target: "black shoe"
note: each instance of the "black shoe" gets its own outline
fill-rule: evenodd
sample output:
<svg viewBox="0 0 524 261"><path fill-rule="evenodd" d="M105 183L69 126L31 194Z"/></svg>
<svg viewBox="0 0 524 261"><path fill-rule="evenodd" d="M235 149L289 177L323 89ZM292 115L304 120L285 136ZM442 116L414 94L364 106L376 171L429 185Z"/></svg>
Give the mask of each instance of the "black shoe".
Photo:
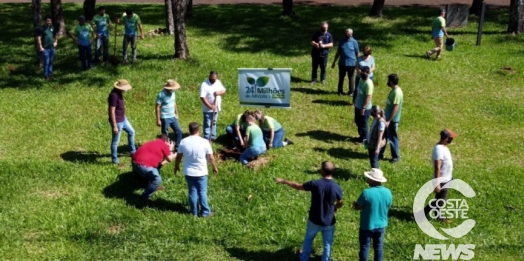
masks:
<svg viewBox="0 0 524 261"><path fill-rule="evenodd" d="M294 143L294 142L290 140L287 138L286 137L285 142L287 142L288 145L293 145Z"/></svg>
<svg viewBox="0 0 524 261"><path fill-rule="evenodd" d="M390 163L394 164L395 163L399 161L399 158L392 158L390 161Z"/></svg>

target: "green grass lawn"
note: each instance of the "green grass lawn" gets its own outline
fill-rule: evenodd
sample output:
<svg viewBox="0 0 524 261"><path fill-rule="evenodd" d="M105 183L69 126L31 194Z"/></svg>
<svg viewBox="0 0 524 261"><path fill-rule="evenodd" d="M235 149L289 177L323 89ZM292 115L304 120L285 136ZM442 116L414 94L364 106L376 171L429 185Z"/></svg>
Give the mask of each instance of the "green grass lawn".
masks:
<svg viewBox="0 0 524 261"><path fill-rule="evenodd" d="M21 4L0 4L0 15L3 19L0 47L0 256L5 260L297 260L296 252L302 244L309 204L309 195L275 183L276 176L301 182L319 178L317 170L323 160L333 161L337 168L335 177L344 190L346 206L339 211L333 253L333 260L357 260L359 213L349 207L367 185L363 173L370 167L364 148L347 141L357 134L349 98L336 96L338 70L329 68L327 84L310 86L310 38L323 19L330 23L330 31L338 41L347 27L353 28L361 48L371 44L377 63L374 103L384 106L389 89L385 84L387 74L398 73L405 98L403 118L399 128L402 160L396 164L380 162L394 197L384 247L386 260L412 260L416 244L476 244L474 260L523 260L524 222L523 162L521 158L524 142L523 37L506 35L507 10L488 10L482 46L475 46L477 25L475 16L470 18L468 27L448 30L457 42L455 51L443 53L441 60L426 60L423 53L434 46L429 37L429 26L437 11L423 8L385 8L385 18L367 19L368 7L322 6L296 6L298 17L280 17L281 6L253 5L194 6L194 16L187 23L191 60L173 62L173 37L164 36L138 41L138 64L116 67L101 65L82 73L72 39L60 39L55 61L54 81L44 82L41 69L34 66L30 6ZM268 152L269 164L255 171L241 167L241 163L228 161L219 163L219 176L209 177L209 204L217 214L211 219L195 219L187 213L187 186L181 175L174 176L172 164L161 170L166 190L154 194L154 207L142 209L135 207L143 187L131 177L130 166L119 169L110 163L110 128L107 122L107 97L114 81L124 77L135 87L125 95L128 117L136 131L136 142L142 143L153 139L159 132L154 116L154 100L166 79L174 78L183 86L176 94L183 129L187 134L187 124L192 121L202 122L198 88L210 70L217 70L227 90L218 124L219 135L225 135L225 128L243 108L238 107L237 68L292 68L292 109L266 109L285 126L286 136L296 141L296 145ZM469 216L478 223L466 237L445 242L429 238L409 217L416 192L432 176L431 151L438 139L439 130L448 127L461 135L450 145L455 165L454 177L468 182L478 195L469 200ZM141 17L146 32L164 26L163 5L138 5L133 8ZM80 5L64 4L66 23L72 23L82 10ZM120 161L129 162L125 135L122 136ZM108 14L122 13L125 5L108 5ZM314 248L317 256L321 254L321 241L317 238ZM451 192L450 198L463 198L458 192ZM119 29L118 48L120 53L122 33ZM501 71L506 66L513 68L515 72ZM223 145L216 142L213 147L217 150ZM457 219L450 227L462 223Z"/></svg>

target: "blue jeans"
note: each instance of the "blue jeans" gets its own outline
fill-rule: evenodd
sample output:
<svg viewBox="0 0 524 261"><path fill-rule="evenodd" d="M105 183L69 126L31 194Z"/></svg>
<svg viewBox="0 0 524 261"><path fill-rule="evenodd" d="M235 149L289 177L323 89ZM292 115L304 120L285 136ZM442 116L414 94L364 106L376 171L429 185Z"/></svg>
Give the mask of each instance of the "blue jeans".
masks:
<svg viewBox="0 0 524 261"><path fill-rule="evenodd" d="M377 154L375 153L375 149L369 148L368 151L369 158L370 162L371 168L379 168L378 159L379 161L379 154Z"/></svg>
<svg viewBox="0 0 524 261"><path fill-rule="evenodd" d="M228 136L231 140L233 140L237 143L241 142L240 141L236 133L236 126L234 125L230 125L226 127L226 132ZM245 137L245 129L240 128L240 132L242 136L242 138Z"/></svg>
<svg viewBox="0 0 524 261"><path fill-rule="evenodd" d="M204 120L203 126L204 130L203 129L204 137L205 139L209 139L211 125L212 125L213 112L203 112L203 116ZM211 132L211 139L216 139L216 123L218 119L218 114L219 114L218 110L215 114L213 126Z"/></svg>
<svg viewBox="0 0 524 261"><path fill-rule="evenodd" d="M393 159L398 158L396 159L400 158L399 151L398 127L399 123L397 122L390 122L389 126L388 127L385 132L386 133L386 137L389 142L391 151L391 154ZM381 150L380 153L379 158L383 158L386 147L385 145Z"/></svg>
<svg viewBox="0 0 524 261"><path fill-rule="evenodd" d="M355 104L356 96L357 96L358 88L361 78L357 73L357 77L355 77L355 88L353 94L352 100L353 104ZM374 76L370 76L369 79L374 80Z"/></svg>
<svg viewBox="0 0 524 261"><path fill-rule="evenodd" d="M330 260L332 244L334 236L335 229L335 225L327 226L320 226L315 224L308 220L307 229L302 249L302 253L300 255L300 261L308 261L311 253L313 241L317 233L320 232L322 233L323 243L323 251L321 261L328 261Z"/></svg>
<svg viewBox="0 0 524 261"><path fill-rule="evenodd" d="M326 69L328 57L328 55L321 57L317 54L318 55L312 55L312 76L311 80L314 81L318 80L317 79L317 75L318 67L320 67L321 80L325 80L326 78Z"/></svg>
<svg viewBox="0 0 524 261"><path fill-rule="evenodd" d="M255 156L256 157L266 152L266 145L259 147L252 147L248 148L240 155L239 159L243 165L247 165L251 159L252 160Z"/></svg>
<svg viewBox="0 0 524 261"><path fill-rule="evenodd" d="M354 119L355 123L356 123L360 141L367 138L368 132L368 122L371 110L370 109L366 110L365 111L364 115L361 115L361 109L359 109L355 107L354 111L355 113Z"/></svg>
<svg viewBox="0 0 524 261"><path fill-rule="evenodd" d="M79 46L79 55L83 70L87 70L91 68L92 66L92 62L91 45L86 46L80 45Z"/></svg>
<svg viewBox="0 0 524 261"><path fill-rule="evenodd" d="M114 163L118 163L118 156L117 149L120 138L123 129L127 134L128 136L128 142L131 152L131 154L134 154L136 150L135 144L134 140L135 132L133 128L127 119L126 117L125 120L117 123L118 132L116 135L113 131L112 134L112 139L111 146L112 162ZM110 122L111 129L112 131L112 125Z"/></svg>
<svg viewBox="0 0 524 261"><path fill-rule="evenodd" d="M153 193L154 193L161 183L162 179L159 173L159 169L155 167L148 167L134 163L133 161L132 166L133 171L142 177L149 181L149 184L140 197L144 200L148 200Z"/></svg>
<svg viewBox="0 0 524 261"><path fill-rule="evenodd" d="M173 118L161 119L161 130L162 134L166 134L167 135L169 131L169 126L174 131L176 139L175 150L176 152L182 138L182 130L178 120L176 117L171 117Z"/></svg>
<svg viewBox="0 0 524 261"><path fill-rule="evenodd" d="M283 147L284 131L283 127L282 129L281 127L280 129L274 132L273 143L273 148L278 148ZM270 135L271 135L270 131L263 131L264 140L266 144L268 144L270 139Z"/></svg>
<svg viewBox="0 0 524 261"><path fill-rule="evenodd" d="M370 244L371 239L373 240L374 256L374 261L383 261L383 244L385 232L385 228L378 228L371 230L359 230L359 238L360 246L359 257L360 261L368 261L368 255Z"/></svg>
<svg viewBox="0 0 524 261"><path fill-rule="evenodd" d="M108 51L109 39L108 35L98 35L97 39L97 43L100 38L101 44L99 48L97 44L96 46L97 46L95 53L95 61L99 61L100 57L100 48L103 48L103 61L107 61L108 59Z"/></svg>
<svg viewBox="0 0 524 261"><path fill-rule="evenodd" d="M193 216L198 216L198 204L200 205L201 215L204 217L208 216L212 213L208 204L207 189L208 175L205 176L197 177L185 176L188 187L188 195L190 207L190 211Z"/></svg>
<svg viewBox="0 0 524 261"><path fill-rule="evenodd" d="M43 55L44 59L44 75L45 77L49 77L52 76L53 68L53 62L55 53L55 49L44 49Z"/></svg>

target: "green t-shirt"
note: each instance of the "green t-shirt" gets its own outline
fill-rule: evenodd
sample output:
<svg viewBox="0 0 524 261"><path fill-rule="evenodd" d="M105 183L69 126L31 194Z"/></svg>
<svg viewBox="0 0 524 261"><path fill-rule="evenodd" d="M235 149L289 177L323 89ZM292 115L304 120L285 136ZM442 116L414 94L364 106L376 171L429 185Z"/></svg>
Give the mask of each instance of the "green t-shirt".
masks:
<svg viewBox="0 0 524 261"><path fill-rule="evenodd" d="M432 36L435 38L439 38L444 36L444 31L443 33L442 27L445 27L446 23L444 18L440 16L436 18L435 18L432 23Z"/></svg>
<svg viewBox="0 0 524 261"><path fill-rule="evenodd" d="M241 119L243 114L238 114L236 118L232 124L230 125L236 126L234 127L239 126L241 127L239 128L245 130L248 126L248 124Z"/></svg>
<svg viewBox="0 0 524 261"><path fill-rule="evenodd" d="M262 131L258 125L254 124L247 126L246 132L246 136L249 136L249 148L256 148L260 147L265 146L265 143L263 139L263 135Z"/></svg>
<svg viewBox="0 0 524 261"><path fill-rule="evenodd" d="M77 38L78 42L83 46L88 46L90 45L90 41L91 33L93 32L93 28L89 24L85 23L83 26L79 24L76 25L74 29L74 33Z"/></svg>
<svg viewBox="0 0 524 261"><path fill-rule="evenodd" d="M268 116L264 116L265 119L261 126L261 128L265 131L270 131L270 129L273 129L275 131L276 131L282 128L281 124L277 122L274 118Z"/></svg>
<svg viewBox="0 0 524 261"><path fill-rule="evenodd" d="M366 81L360 81L358 87L355 107L358 109L364 109L368 110L371 109L372 105L372 101L370 100L365 108L363 108L367 95L372 96L374 89L374 85L372 80L368 78Z"/></svg>
<svg viewBox="0 0 524 261"><path fill-rule="evenodd" d="M125 35L137 35L138 29L138 25L142 23L141 22L140 18L137 14L133 14L131 18L128 18L126 13L124 13L121 20L123 21L124 26L125 30L124 31Z"/></svg>
<svg viewBox="0 0 524 261"><path fill-rule="evenodd" d="M357 200L357 204L362 207L360 215L360 230L371 230L379 228L385 228L388 224L388 211L392 204L392 194L390 190L382 186L374 186L364 190Z"/></svg>
<svg viewBox="0 0 524 261"><path fill-rule="evenodd" d="M98 14L94 16L93 21L96 27L96 33L100 35L108 36L108 25L110 25L112 24L110 18L108 14L105 14L102 16Z"/></svg>
<svg viewBox="0 0 524 261"><path fill-rule="evenodd" d="M396 87L395 89L391 90L389 94L387 99L387 103L385 109L385 117L388 121L393 111L393 106L398 103L398 110L396 114L391 120L393 122L400 122L403 103L403 93L400 87Z"/></svg>
<svg viewBox="0 0 524 261"><path fill-rule="evenodd" d="M42 47L45 49L54 49L54 44L56 33L57 33L55 29L51 24L51 26L43 25L40 30L39 35L41 38Z"/></svg>

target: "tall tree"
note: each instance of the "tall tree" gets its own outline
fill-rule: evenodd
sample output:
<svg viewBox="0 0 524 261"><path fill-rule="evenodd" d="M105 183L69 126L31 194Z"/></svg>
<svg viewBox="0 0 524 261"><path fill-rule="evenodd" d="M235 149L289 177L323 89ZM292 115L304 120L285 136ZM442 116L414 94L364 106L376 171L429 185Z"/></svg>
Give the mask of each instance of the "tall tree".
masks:
<svg viewBox="0 0 524 261"><path fill-rule="evenodd" d="M32 4L33 20L34 40L34 44L36 55L36 59L35 64L39 64L41 62L42 58L42 54L39 47L38 40L37 40L40 29L42 25L41 23L42 19L41 10L41 0L32 0Z"/></svg>
<svg viewBox="0 0 524 261"><path fill-rule="evenodd" d="M185 59L189 57L189 50L187 44L187 40L185 22L185 17L187 10L189 0L173 0L173 14L176 15L175 20L175 25L174 48L175 52L174 57L176 59Z"/></svg>
<svg viewBox="0 0 524 261"><path fill-rule="evenodd" d="M508 29L507 29L509 33L520 33L524 32L524 0L511 0L510 3L510 17L508 27Z"/></svg>
<svg viewBox="0 0 524 261"><path fill-rule="evenodd" d="M482 5L482 4L484 0L473 0L472 4L470 8L470 14L475 14L473 15L479 16L481 15Z"/></svg>
<svg viewBox="0 0 524 261"><path fill-rule="evenodd" d="M174 24L173 9L173 5L172 0L165 0L166 21L166 26L167 32L171 35L175 34L174 33Z"/></svg>
<svg viewBox="0 0 524 261"><path fill-rule="evenodd" d="M60 36L64 35L66 32L65 24L64 19L62 7L61 2L62 4L62 0L51 0L51 14L53 22L53 26L54 25L56 29L58 29L57 35Z"/></svg>
<svg viewBox="0 0 524 261"><path fill-rule="evenodd" d="M294 16L295 14L295 12L293 8L293 0L283 0L283 15L288 16Z"/></svg>
<svg viewBox="0 0 524 261"><path fill-rule="evenodd" d="M84 0L83 7L85 19L88 21L91 21L95 15L96 13L96 0Z"/></svg>
<svg viewBox="0 0 524 261"><path fill-rule="evenodd" d="M371 10L369 14L369 16L374 17L381 17L382 15L382 11L384 6L385 0L374 0L373 3Z"/></svg>
<svg viewBox="0 0 524 261"><path fill-rule="evenodd" d="M193 17L193 0L189 0L188 2L186 14L186 19Z"/></svg>

